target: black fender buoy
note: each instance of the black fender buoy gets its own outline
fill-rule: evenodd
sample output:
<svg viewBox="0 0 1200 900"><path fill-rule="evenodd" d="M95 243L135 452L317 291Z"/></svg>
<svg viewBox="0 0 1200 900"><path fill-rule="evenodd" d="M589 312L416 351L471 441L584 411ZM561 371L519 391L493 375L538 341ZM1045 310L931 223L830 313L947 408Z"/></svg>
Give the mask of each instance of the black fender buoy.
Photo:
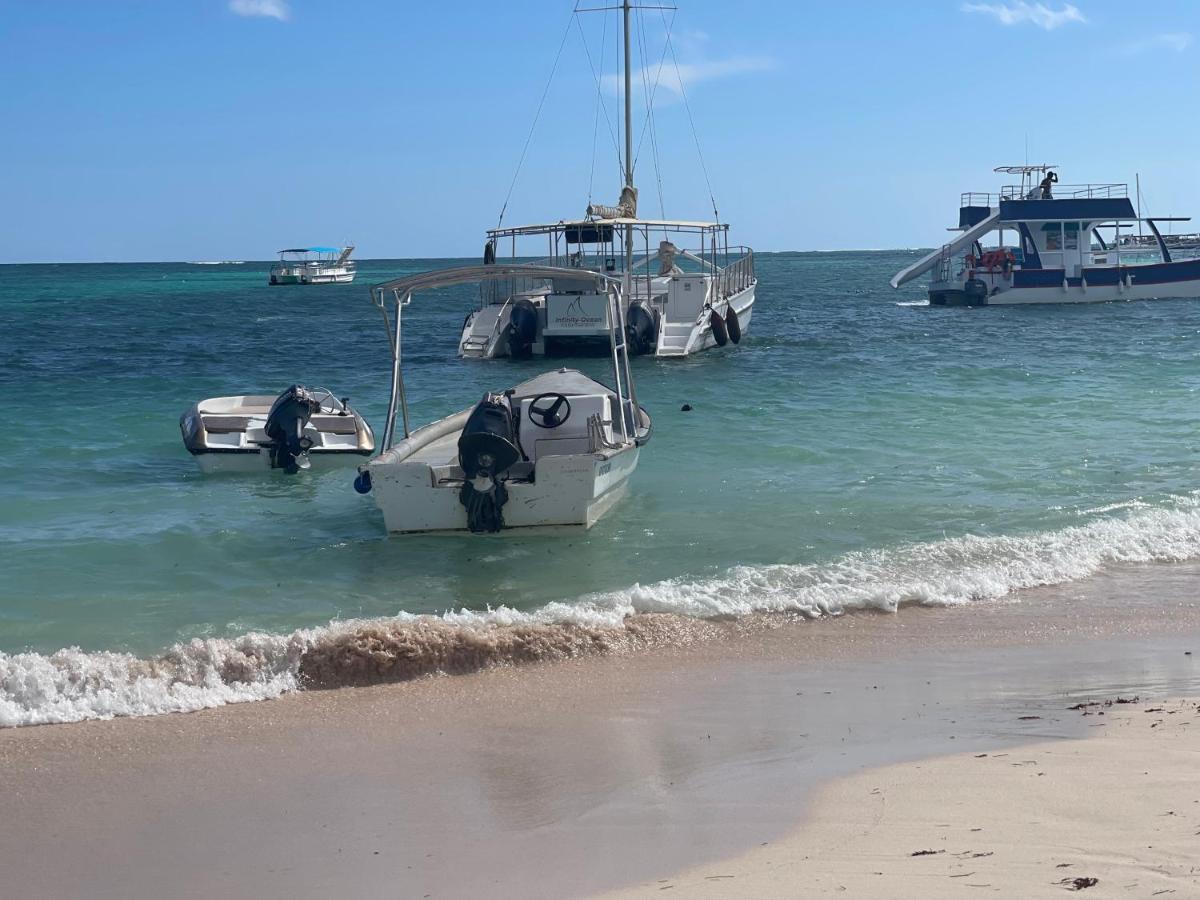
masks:
<svg viewBox="0 0 1200 900"><path fill-rule="evenodd" d="M728 343L729 335L725 321L714 309L710 313L710 325L715 341L718 346L724 346Z"/></svg>
<svg viewBox="0 0 1200 900"><path fill-rule="evenodd" d="M735 344L740 343L741 335L741 329L739 320L737 314L732 305L729 305L724 320L729 338Z"/></svg>
<svg viewBox="0 0 1200 900"><path fill-rule="evenodd" d="M372 488L371 476L369 471L363 471L358 474L354 480L353 485L356 492L360 494L366 494L370 492Z"/></svg>

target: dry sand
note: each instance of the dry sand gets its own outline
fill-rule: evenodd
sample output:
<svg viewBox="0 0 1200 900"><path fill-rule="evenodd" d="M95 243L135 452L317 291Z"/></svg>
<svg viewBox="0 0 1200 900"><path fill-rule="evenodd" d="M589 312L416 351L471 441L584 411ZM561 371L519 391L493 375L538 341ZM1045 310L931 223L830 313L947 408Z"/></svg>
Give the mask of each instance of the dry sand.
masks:
<svg viewBox="0 0 1200 900"><path fill-rule="evenodd" d="M1032 744L1003 752L956 755L874 769L835 782L820 791L802 828L740 856L608 895L612 898L663 897L665 893L693 898L845 896L867 898L958 898L990 894L1005 897L1061 897L1066 890L1092 897L1200 897L1200 701L1178 700L1090 707L1077 713L1089 718L1086 739Z"/></svg>

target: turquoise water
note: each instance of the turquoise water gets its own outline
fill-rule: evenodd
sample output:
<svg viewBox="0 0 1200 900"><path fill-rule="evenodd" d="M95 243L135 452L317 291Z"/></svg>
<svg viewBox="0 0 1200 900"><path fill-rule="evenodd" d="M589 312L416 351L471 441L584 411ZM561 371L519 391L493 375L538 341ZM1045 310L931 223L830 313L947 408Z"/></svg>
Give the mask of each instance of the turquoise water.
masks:
<svg viewBox="0 0 1200 900"><path fill-rule="evenodd" d="M1026 585L1081 578L1116 560L1180 559L1200 554L1200 513L1196 513L1200 303L1168 301L1026 308L929 309L919 284L893 292L886 279L917 256L914 251L760 255L758 299L752 329L742 344L681 361L635 360L638 392L656 424L627 498L590 532L560 537L386 537L373 501L351 490L352 471L318 476L202 476L180 443L177 418L196 399L228 393L273 393L294 382L332 387L382 429L388 370L386 335L366 292L370 283L452 261L363 261L356 285L269 289L265 263L218 267L183 264L0 266L0 382L10 410L0 473L0 721L39 721L29 710L63 699L30 672L94 663L107 650L146 659L196 638L273 640L335 621L463 610L494 614L449 616L449 623L616 622L632 611L735 615L770 608L816 614L860 607L989 600ZM475 290L463 288L419 298L407 317L406 362L413 420L421 424L549 367L546 362L456 360L454 345ZM602 359L571 363L603 374Z"/></svg>

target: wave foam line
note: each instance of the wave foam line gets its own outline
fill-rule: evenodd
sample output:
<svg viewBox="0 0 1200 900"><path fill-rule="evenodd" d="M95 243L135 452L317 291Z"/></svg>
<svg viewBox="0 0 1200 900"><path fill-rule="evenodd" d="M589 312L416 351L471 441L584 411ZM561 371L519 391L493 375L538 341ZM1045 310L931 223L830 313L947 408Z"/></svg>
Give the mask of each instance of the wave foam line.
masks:
<svg viewBox="0 0 1200 900"><path fill-rule="evenodd" d="M627 652L706 639L721 631L717 622L762 613L784 613L812 617L862 610L894 611L907 604L942 606L997 599L1019 590L1080 580L1111 564L1181 561L1200 556L1200 503L1194 496L1065 529L1022 536L963 537L849 554L827 564L738 566L712 578L668 580L549 604L529 613L503 607L483 612L456 611L437 616L400 615L384 619L346 621L284 635L252 633L236 638L193 639L149 660L120 653L65 649L48 656L36 653L0 654L0 727L188 711L274 697L306 687L333 687L405 680L436 673L465 673L495 666Z"/></svg>

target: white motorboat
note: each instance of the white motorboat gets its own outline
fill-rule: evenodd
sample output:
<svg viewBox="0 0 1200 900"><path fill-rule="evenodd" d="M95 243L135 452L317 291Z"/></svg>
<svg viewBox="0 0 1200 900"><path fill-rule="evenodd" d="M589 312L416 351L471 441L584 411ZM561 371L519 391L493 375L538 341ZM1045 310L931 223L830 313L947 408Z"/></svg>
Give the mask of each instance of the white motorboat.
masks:
<svg viewBox="0 0 1200 900"><path fill-rule="evenodd" d="M623 280L622 300L630 353L681 358L703 350L739 342L750 327L757 283L752 250L729 244L729 225L720 221L710 191L713 221L658 218L639 217L634 170L631 14L641 9L627 0L617 5L577 13L620 9L623 17L624 53L624 154L620 159L625 181L616 207L588 203L584 218L488 230L483 262L540 258L547 266L599 271ZM478 358L570 355L607 346L610 324L605 297L587 292L589 280L560 277L552 285L542 278L490 282L481 293L478 307L467 319L459 337L459 355ZM647 122L652 134L656 81L652 89L647 83ZM671 45L669 28L655 78L661 78ZM655 147L654 160L661 204L661 174ZM643 77L655 71L652 61L643 58ZM675 66L681 94L685 89Z"/></svg>
<svg viewBox="0 0 1200 900"><path fill-rule="evenodd" d="M381 455L360 466L355 489L373 495L389 532L489 532L525 528L590 527L623 496L651 430L650 416L637 404L626 347L621 280L599 272L534 265L493 264L435 271L387 282L372 288L373 302L383 311L392 351L391 396ZM403 312L416 292L447 286L516 278L538 279L553 285L561 279L579 286L588 281L586 294L602 298L609 332L613 387L570 368L547 372L502 392L485 394L476 406L410 431L401 359ZM403 421L404 439L393 441L398 411ZM395 317L394 325L389 319L389 297Z"/></svg>
<svg viewBox="0 0 1200 900"><path fill-rule="evenodd" d="M295 384L277 396L245 395L210 398L194 404L179 420L185 448L193 455L203 472L256 472L278 468L291 475L304 468L326 469L358 464L375 451L374 433L365 419L349 405L347 398L338 398L328 389L310 390Z"/></svg>
<svg viewBox="0 0 1200 900"><path fill-rule="evenodd" d="M349 259L355 247L351 245L344 247L325 247L293 248L278 251L280 259L271 269L269 275L269 284L274 285L346 283L352 283L356 273L355 263Z"/></svg>

